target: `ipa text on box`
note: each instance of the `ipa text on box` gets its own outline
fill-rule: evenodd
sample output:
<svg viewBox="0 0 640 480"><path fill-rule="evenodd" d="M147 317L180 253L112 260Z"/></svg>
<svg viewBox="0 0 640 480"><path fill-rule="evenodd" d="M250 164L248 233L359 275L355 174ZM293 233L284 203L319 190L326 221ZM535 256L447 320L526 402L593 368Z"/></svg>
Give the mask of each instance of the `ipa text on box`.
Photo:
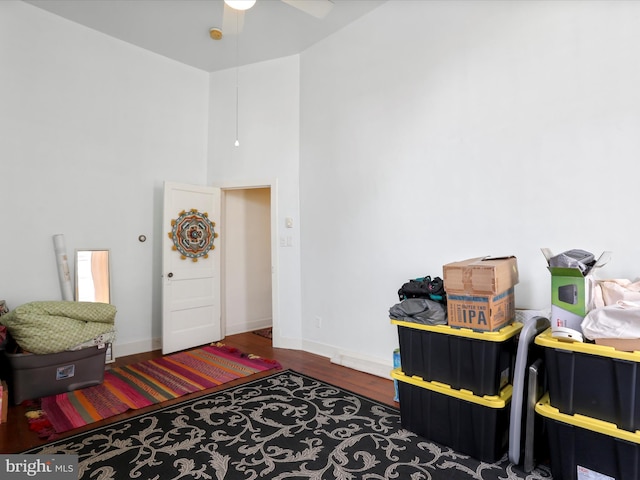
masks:
<svg viewBox="0 0 640 480"><path fill-rule="evenodd" d="M496 295L484 296L480 295L448 294L447 302L448 324L453 327L469 328L478 331L494 331L512 323L515 319L515 308L514 289L513 287Z"/></svg>

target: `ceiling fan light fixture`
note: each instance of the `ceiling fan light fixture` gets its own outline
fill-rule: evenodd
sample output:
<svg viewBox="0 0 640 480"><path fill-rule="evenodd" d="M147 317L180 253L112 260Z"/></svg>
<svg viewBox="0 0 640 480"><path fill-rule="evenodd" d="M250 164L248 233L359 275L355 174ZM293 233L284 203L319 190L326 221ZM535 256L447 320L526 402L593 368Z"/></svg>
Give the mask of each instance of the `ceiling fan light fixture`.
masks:
<svg viewBox="0 0 640 480"><path fill-rule="evenodd" d="M254 6L257 0L224 0L224 3L233 9L242 11L247 10Z"/></svg>

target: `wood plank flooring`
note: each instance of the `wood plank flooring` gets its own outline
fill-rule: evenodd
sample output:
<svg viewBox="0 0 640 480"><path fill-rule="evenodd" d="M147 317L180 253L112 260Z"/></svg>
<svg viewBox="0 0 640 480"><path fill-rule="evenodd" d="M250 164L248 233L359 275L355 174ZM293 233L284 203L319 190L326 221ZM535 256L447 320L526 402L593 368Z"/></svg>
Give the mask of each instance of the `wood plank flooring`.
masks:
<svg viewBox="0 0 640 480"><path fill-rule="evenodd" d="M226 345L237 348L241 351L276 360L281 363L284 369L288 368L368 397L389 405L398 406L393 400L394 389L392 380L365 373L331 363L327 358L302 351L274 348L270 339L249 332L230 336L223 340ZM46 442L38 438L37 434L29 430L25 414L26 406L10 406L7 423L0 424L0 453L17 453ZM143 409L133 411L63 434L66 436L161 407L171 403L175 403L204 393L201 392ZM119 358L112 365L119 366L162 356L158 350L148 353ZM229 383L216 389L223 388L262 376L271 374L273 372L266 372Z"/></svg>

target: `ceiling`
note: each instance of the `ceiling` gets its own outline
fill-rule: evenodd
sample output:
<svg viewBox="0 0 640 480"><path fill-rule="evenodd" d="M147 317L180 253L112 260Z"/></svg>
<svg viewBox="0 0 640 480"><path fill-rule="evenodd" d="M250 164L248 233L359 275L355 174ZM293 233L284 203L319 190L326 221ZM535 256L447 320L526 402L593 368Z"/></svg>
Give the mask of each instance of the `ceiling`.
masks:
<svg viewBox="0 0 640 480"><path fill-rule="evenodd" d="M255 6L240 14L226 6L222 0L22 0L27 3L116 38L188 65L210 72L282 57L297 54L386 2L388 0L302 0L308 8L313 2L329 3L330 11L321 19L292 6L285 2L301 0L257 0ZM222 40L212 40L208 31L214 27L223 30ZM240 35L236 35L236 30L240 30Z"/></svg>

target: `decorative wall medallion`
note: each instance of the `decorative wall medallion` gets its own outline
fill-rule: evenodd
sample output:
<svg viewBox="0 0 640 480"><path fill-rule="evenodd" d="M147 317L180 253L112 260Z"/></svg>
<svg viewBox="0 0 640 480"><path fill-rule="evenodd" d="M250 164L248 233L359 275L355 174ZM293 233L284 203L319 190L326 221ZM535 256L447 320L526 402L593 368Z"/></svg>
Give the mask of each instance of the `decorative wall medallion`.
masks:
<svg viewBox="0 0 640 480"><path fill-rule="evenodd" d="M214 245L214 239L219 235L214 231L215 223L210 220L207 212L201 213L196 208L189 211L182 211L177 219L171 221L172 231L168 233L174 244L171 248L180 253L182 259L190 258L196 263L199 257L208 258L208 252L216 247Z"/></svg>

